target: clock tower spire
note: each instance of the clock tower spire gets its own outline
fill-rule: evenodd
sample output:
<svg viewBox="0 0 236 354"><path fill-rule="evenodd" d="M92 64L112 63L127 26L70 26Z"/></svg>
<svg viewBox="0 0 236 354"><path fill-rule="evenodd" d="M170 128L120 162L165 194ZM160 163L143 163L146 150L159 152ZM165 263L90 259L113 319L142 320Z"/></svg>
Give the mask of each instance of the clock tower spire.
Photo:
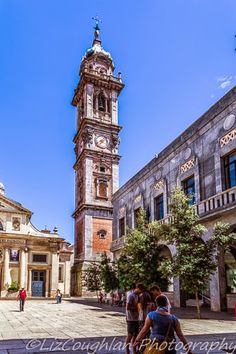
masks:
<svg viewBox="0 0 236 354"><path fill-rule="evenodd" d="M72 272L72 286L75 295L82 295L82 277L83 271L92 262L100 260L101 253L105 251L109 253L112 239L112 218L113 214L112 201L112 196L119 186L119 161L120 157L118 152L120 127L118 123L118 97L124 86L119 73L117 78L114 74L114 64L110 53L103 49L100 34L99 22L96 17L96 21L93 44L91 48L87 50L82 60L80 68L80 78L71 103L76 109L77 131L74 139L76 160L74 165L75 175L75 209L74 213L75 233L75 260Z"/></svg>

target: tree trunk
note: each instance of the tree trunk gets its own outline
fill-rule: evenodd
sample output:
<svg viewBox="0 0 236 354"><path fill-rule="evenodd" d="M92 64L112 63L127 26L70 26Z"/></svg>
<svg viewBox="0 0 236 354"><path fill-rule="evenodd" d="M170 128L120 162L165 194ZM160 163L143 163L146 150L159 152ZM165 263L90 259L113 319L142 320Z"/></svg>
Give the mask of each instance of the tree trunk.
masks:
<svg viewBox="0 0 236 354"><path fill-rule="evenodd" d="M200 306L199 299L199 295L197 290L195 293L196 301L197 311L198 319L202 318L201 317Z"/></svg>

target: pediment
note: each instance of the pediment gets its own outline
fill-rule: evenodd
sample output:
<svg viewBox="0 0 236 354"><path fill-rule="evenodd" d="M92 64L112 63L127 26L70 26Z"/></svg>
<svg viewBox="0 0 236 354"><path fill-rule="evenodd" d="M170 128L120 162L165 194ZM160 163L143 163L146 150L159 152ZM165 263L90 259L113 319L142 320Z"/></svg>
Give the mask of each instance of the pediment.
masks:
<svg viewBox="0 0 236 354"><path fill-rule="evenodd" d="M7 196L0 195L0 212L6 212L17 213L21 213L25 214L32 215L32 212L29 210L25 208L19 203L11 199L6 197Z"/></svg>

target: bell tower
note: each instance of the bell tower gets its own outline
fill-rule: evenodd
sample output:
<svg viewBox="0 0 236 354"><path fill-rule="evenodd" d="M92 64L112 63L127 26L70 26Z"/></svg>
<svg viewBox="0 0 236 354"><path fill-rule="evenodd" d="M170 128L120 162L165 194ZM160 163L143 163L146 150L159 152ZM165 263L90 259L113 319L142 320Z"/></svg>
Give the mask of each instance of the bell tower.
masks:
<svg viewBox="0 0 236 354"><path fill-rule="evenodd" d="M71 104L76 108L77 131L74 138L76 161L74 165L75 173L75 211L73 215L75 226L75 259L72 271L72 287L75 295L82 295L82 272L92 262L100 260L101 253L105 251L109 253L112 239L112 218L113 214L112 201L112 196L119 186L119 161L120 157L118 152L120 127L118 123L118 96L124 86L120 74L114 76L114 65L111 55L103 49L100 37L100 32L98 21L96 21L93 44L91 48L87 50L80 67L80 78Z"/></svg>

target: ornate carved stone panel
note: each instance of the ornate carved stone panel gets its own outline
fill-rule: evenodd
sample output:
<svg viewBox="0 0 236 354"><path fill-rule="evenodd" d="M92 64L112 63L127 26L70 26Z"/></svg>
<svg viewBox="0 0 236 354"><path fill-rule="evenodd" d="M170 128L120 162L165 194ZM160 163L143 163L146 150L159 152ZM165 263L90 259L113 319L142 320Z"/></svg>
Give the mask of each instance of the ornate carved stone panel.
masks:
<svg viewBox="0 0 236 354"><path fill-rule="evenodd" d="M140 193L139 195L135 197L134 202L136 204L140 203L142 199L142 195Z"/></svg>
<svg viewBox="0 0 236 354"><path fill-rule="evenodd" d="M158 181L154 184L154 188L155 190L159 190L163 188L164 188L164 180L162 179Z"/></svg>
<svg viewBox="0 0 236 354"><path fill-rule="evenodd" d="M220 141L220 145L221 147L225 146L236 138L236 128L232 130L221 138Z"/></svg>
<svg viewBox="0 0 236 354"><path fill-rule="evenodd" d="M12 220L12 229L15 231L20 231L20 227L21 219L16 217L13 217Z"/></svg>
<svg viewBox="0 0 236 354"><path fill-rule="evenodd" d="M192 158L185 163L181 165L180 169L181 173L185 173L187 171L191 168L195 166L195 159L194 157Z"/></svg>

